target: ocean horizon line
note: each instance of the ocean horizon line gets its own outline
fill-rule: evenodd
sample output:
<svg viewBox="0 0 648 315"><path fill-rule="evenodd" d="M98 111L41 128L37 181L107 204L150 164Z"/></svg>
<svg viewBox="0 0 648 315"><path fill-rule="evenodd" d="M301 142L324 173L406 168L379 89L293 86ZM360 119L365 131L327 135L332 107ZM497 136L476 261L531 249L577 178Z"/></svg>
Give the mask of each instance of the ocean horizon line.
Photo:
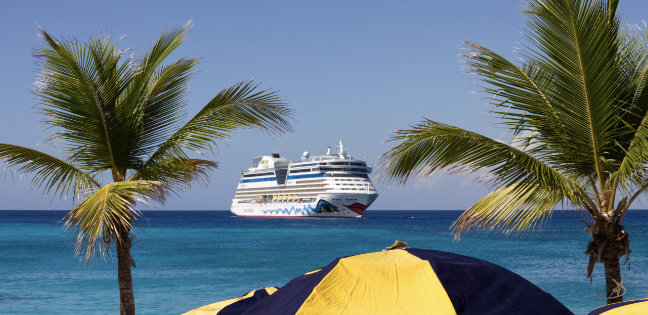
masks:
<svg viewBox="0 0 648 315"><path fill-rule="evenodd" d="M158 212L173 211L206 212L230 212L230 210L216 209L148 209L144 210L137 210L143 212ZM466 209L369 209L364 212L395 211L393 212L399 211L466 211ZM0 209L0 212L7 211L72 211L69 209ZM562 211L583 211L585 210L573 209L557 209L553 212ZM644 211L648 210L648 209L644 208L639 209L630 209L627 211Z"/></svg>

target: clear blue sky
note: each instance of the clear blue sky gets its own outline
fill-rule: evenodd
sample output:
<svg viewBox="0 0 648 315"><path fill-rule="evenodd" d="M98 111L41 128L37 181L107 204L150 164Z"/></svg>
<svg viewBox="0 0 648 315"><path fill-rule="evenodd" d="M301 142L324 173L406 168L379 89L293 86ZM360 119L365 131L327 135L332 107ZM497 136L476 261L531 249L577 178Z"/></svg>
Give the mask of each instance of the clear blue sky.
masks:
<svg viewBox="0 0 648 315"><path fill-rule="evenodd" d="M0 52L0 142L36 147L56 155L57 149L42 141L48 133L37 121L43 118L34 113L35 98L31 91L37 68L31 52L42 45L36 35L36 22L56 37L86 39L95 34L110 34L121 39L119 48L134 48L136 56L147 48L165 26L194 21L188 41L172 57L202 57L198 77L192 81L188 110L191 116L220 90L240 80L256 78L264 82L264 86L277 89L296 110L295 132L273 137L254 131L242 131L220 146L220 150L213 158L221 163L208 187L196 186L155 209L224 210L229 208L241 170L249 167L252 157L277 151L291 159L297 159L304 150L319 155L342 138L351 154L365 157L372 163L392 145L384 142L392 130L406 128L425 117L485 134L497 138L505 131L494 127L484 94L476 93L476 78L463 72L460 55L462 40L476 41L512 59L523 42L524 0L462 1L59 1L6 1L0 13L0 37L3 43ZM377 183L380 196L370 209L466 209L488 191L471 177L439 175L401 187ZM0 168L0 209L69 209L72 202L54 200L29 187L27 180ZM648 2L624 0L619 6L625 24L640 24L648 15Z"/></svg>

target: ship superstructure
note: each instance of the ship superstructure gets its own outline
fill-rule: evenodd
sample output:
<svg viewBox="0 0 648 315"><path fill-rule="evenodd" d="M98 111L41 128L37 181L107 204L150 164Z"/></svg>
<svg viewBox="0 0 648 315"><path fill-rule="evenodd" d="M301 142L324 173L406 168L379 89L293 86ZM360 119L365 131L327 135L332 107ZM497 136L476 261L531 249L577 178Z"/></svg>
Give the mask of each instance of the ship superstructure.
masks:
<svg viewBox="0 0 648 315"><path fill-rule="evenodd" d="M331 217L359 217L371 205L378 195L369 177L372 167L363 159L354 158L347 153L340 139L338 154L331 154L330 146L325 155L311 156L309 152L304 152L300 162L290 162L277 153L254 158L252 167L243 172L230 211L239 216L280 217L300 217L304 216Z"/></svg>

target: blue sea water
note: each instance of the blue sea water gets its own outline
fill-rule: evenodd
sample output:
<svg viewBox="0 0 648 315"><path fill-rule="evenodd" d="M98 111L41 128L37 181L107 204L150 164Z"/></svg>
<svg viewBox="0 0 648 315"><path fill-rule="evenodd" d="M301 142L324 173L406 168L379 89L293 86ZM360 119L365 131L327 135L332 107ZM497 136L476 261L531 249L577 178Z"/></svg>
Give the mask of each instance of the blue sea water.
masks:
<svg viewBox="0 0 648 315"><path fill-rule="evenodd" d="M407 241L411 247L440 250L471 256L497 263L519 274L551 294L577 314L583 314L605 303L603 265L596 265L593 283L585 278L588 259L584 252L589 236L583 229L582 216L576 211L556 211L550 223L537 232L507 237L497 233L469 233L455 243L448 227L459 215L460 211L367 211L364 219L270 219L234 217L227 211L146 211L132 251L137 267L133 269L136 307L139 314L178 314L206 304L239 296L251 290L266 286L282 286L294 277L327 264L337 257L381 250L396 240ZM118 314L119 299L116 275L116 258L96 258L86 265L73 254L73 242L69 234L65 234L59 222L65 211L0 211L0 314ZM622 266L623 283L627 291L625 300L648 297L648 211L630 211L624 222L632 241L631 265Z"/></svg>

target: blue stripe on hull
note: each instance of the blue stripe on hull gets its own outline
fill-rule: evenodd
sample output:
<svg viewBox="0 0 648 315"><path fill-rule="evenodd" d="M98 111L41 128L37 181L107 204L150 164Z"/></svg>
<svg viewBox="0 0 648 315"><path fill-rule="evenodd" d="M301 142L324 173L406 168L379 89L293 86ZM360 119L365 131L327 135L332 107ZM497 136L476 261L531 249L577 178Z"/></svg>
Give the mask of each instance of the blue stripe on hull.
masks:
<svg viewBox="0 0 648 315"><path fill-rule="evenodd" d="M267 178L263 178L253 179L248 179L242 180L243 183L256 182L272 181L276 181L276 177L271 177Z"/></svg>
<svg viewBox="0 0 648 315"><path fill-rule="evenodd" d="M306 206L306 205L300 208L299 207L291 206L291 208L283 208L267 210L262 210L263 214L285 215L290 216L295 215L300 215L305 216L316 213L313 207L309 205Z"/></svg>
<svg viewBox="0 0 648 315"><path fill-rule="evenodd" d="M324 200L320 200L314 208L310 204L299 207L291 206L291 208L282 208L266 210L262 210L263 214L284 215L290 216L295 215L307 216L312 214L332 212L340 212L335 206L328 202Z"/></svg>
<svg viewBox="0 0 648 315"><path fill-rule="evenodd" d="M317 173L315 174L310 174L298 175L294 175L288 176L288 179L298 179L309 178L313 178L324 177L324 173Z"/></svg>

